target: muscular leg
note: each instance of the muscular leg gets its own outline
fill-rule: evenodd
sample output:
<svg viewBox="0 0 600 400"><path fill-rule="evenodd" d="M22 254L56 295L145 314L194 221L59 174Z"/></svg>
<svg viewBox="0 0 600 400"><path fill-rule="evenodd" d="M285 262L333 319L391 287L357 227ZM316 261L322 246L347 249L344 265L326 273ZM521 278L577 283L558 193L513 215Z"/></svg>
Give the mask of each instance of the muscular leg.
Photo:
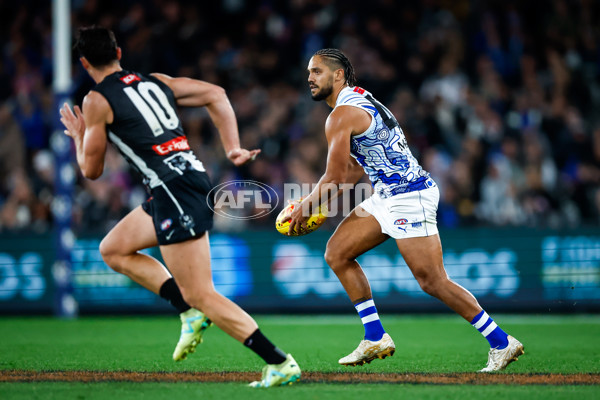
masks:
<svg viewBox="0 0 600 400"><path fill-rule="evenodd" d="M381 227L375 218L367 213L360 207L354 210L344 219L330 239L327 245L325 256L326 261L339 278L355 308L365 329L364 339L353 352L339 360L338 364L351 366L360 365L378 358L382 359L394 354L395 346L390 336L385 332L378 315L368 280L356 258L362 254L385 241L389 236L381 232ZM356 214L357 209L368 216L360 217Z"/></svg>
<svg viewBox="0 0 600 400"><path fill-rule="evenodd" d="M210 262L210 251L208 237L208 233L199 238L179 243L161 246L160 249L166 264L169 268L179 286L185 301L191 306L197 309L201 309L212 321L224 331L235 339L243 343L250 335L258 329L256 322L243 310L237 305L216 291L213 283Z"/></svg>
<svg viewBox="0 0 600 400"><path fill-rule="evenodd" d="M438 234L431 236L396 240L399 250L411 271L423 290L427 293L439 299L469 322L483 310L473 295L463 287L450 280L444 268L441 242Z"/></svg>
<svg viewBox="0 0 600 400"><path fill-rule="evenodd" d="M503 369L510 363L516 360L524 353L523 346L519 341L507 335L482 309L473 295L464 288L449 279L443 264L442 249L439 235L396 240L398 247L408 266L424 291L440 300L474 326L489 342L491 349L489 353L487 366L479 372L491 372Z"/></svg>
<svg viewBox="0 0 600 400"><path fill-rule="evenodd" d="M140 250L158 245L152 219L139 205L119 222L106 236L100 244L100 252L104 261L114 270L127 276L150 291L158 294L162 284L171 277L166 268L157 260L150 256L139 253Z"/></svg>
<svg viewBox="0 0 600 400"><path fill-rule="evenodd" d="M354 305L372 297L370 286L366 276L355 258L387 240L389 236L382 233L380 225L373 216L359 217L355 209L342 221L328 242L325 254L325 259L327 263L336 274ZM362 214L368 214L363 209Z"/></svg>

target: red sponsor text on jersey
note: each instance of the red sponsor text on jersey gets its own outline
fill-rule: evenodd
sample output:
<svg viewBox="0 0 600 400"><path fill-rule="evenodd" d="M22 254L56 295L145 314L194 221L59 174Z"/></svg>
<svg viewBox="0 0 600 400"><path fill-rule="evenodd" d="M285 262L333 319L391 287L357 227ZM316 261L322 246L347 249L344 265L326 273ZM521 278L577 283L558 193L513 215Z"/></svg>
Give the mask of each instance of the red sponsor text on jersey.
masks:
<svg viewBox="0 0 600 400"><path fill-rule="evenodd" d="M128 85L134 82L135 81L141 81L141 78L138 76L134 74L129 74L120 78L121 81Z"/></svg>
<svg viewBox="0 0 600 400"><path fill-rule="evenodd" d="M365 93L365 89L362 88L357 86L358 87L355 87L353 91L358 93L362 95L363 94Z"/></svg>
<svg viewBox="0 0 600 400"><path fill-rule="evenodd" d="M160 155L165 155L175 151L189 150L190 148L186 136L181 136L173 139L167 142L160 144L152 146L153 150Z"/></svg>

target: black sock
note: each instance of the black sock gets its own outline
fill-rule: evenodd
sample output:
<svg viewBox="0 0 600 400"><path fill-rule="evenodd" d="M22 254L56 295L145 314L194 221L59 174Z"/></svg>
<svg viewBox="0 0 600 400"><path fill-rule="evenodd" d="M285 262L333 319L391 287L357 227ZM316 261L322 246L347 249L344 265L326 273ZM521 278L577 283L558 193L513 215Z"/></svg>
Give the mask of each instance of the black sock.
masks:
<svg viewBox="0 0 600 400"><path fill-rule="evenodd" d="M253 334L244 341L244 345L248 347L264 360L268 364L279 364L285 361L287 357L285 353L268 340L258 328Z"/></svg>
<svg viewBox="0 0 600 400"><path fill-rule="evenodd" d="M159 291L159 296L166 300L181 313L188 311L191 307L185 302L179 289L173 278L171 277L163 283Z"/></svg>

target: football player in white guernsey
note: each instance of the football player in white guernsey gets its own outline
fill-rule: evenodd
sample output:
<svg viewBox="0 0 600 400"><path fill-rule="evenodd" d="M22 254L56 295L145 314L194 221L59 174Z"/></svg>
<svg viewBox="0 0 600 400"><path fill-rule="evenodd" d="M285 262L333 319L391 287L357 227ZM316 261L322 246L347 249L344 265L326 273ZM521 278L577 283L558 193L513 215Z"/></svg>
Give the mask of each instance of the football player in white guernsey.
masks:
<svg viewBox="0 0 600 400"><path fill-rule="evenodd" d="M340 224L326 245L325 260L338 277L355 307L365 328L365 337L353 352L339 360L340 364L353 366L394 355L395 344L383 328L376 309L369 283L356 258L392 237L396 242L400 252L423 291L440 300L474 326L488 340L490 347L487 366L481 372L501 370L523 353L523 344L505 333L485 312L471 293L450 279L444 268L441 243L436 222L439 193L437 186L412 155L402 131L393 115L367 91L357 86L353 66L345 55L337 49L323 49L315 53L308 63L308 81L312 98L316 101L324 100L333 110L328 117L325 126L325 133L328 143L328 154L325 172L312 192L296 206L291 214L290 232L301 230L312 210L328 200L331 188L347 183L356 184L366 172L374 187L374 194L355 208Z"/></svg>

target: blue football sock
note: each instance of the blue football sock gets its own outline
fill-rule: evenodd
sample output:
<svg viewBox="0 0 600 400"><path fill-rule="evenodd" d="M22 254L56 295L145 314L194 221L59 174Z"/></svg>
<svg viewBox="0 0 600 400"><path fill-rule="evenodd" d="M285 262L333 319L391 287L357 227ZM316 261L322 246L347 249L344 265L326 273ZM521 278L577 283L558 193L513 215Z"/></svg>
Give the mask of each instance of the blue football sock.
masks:
<svg viewBox="0 0 600 400"><path fill-rule="evenodd" d="M371 341L379 341L382 337L385 331L381 323L374 303L372 299L370 299L354 305L360 317L365 329L365 335L363 339Z"/></svg>
<svg viewBox="0 0 600 400"><path fill-rule="evenodd" d="M488 340L491 348L502 349L507 347L508 343L508 336L493 320L483 309L470 323Z"/></svg>

